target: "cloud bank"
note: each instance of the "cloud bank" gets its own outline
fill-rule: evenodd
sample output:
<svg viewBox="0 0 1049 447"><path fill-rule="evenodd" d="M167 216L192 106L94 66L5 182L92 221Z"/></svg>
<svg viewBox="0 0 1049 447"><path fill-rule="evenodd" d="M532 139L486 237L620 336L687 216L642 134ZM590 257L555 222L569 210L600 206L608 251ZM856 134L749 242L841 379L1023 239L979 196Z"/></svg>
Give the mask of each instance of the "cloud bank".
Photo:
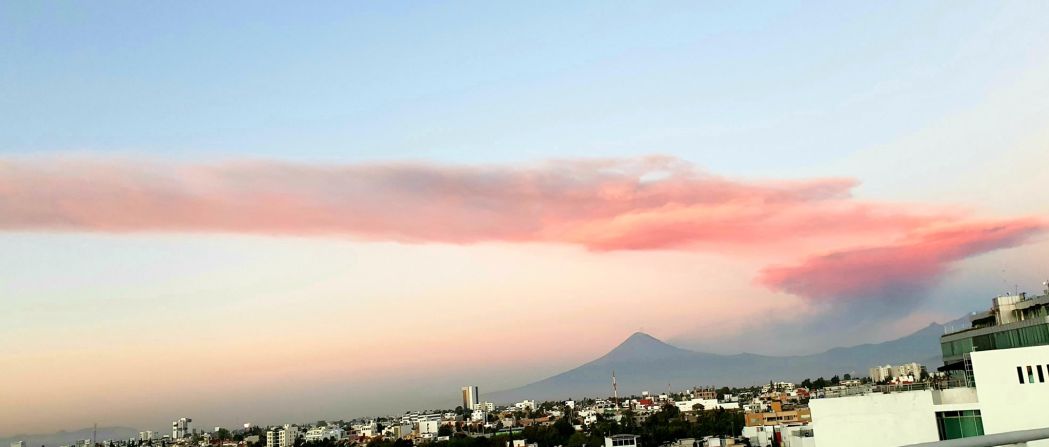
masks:
<svg viewBox="0 0 1049 447"><path fill-rule="evenodd" d="M792 266L771 266L760 272L756 281L770 288L816 301L850 300L919 291L940 279L952 262L992 250L1018 245L1044 229L1044 223L1029 218L973 221L960 212L943 208L863 201L851 197L856 180L841 178L751 181L730 179L706 173L683 161L665 156L625 160L566 160L521 167L412 164L315 165L268 161L198 164L119 159L62 158L0 160L0 231L138 232L217 232L314 236L342 236L371 240L465 244L489 241L572 244L596 251L669 249L761 254L774 250L787 251L802 261Z"/></svg>

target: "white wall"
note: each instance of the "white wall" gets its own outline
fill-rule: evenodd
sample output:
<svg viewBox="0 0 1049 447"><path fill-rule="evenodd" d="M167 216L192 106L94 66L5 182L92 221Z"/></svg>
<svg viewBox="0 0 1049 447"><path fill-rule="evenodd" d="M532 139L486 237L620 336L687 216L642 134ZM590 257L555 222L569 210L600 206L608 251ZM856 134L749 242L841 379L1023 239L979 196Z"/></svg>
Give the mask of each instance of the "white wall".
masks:
<svg viewBox="0 0 1049 447"><path fill-rule="evenodd" d="M984 428L986 434L1038 428L1049 428L1049 346L1033 347L974 352L971 357ZM1037 369L1034 370L1035 383L1027 383L1026 366L1034 366L1041 364L1047 382L1038 382ZM1024 384L1019 383L1016 370L1017 365L1024 368ZM1049 440L1028 443L1029 447L1049 446Z"/></svg>
<svg viewBox="0 0 1049 447"><path fill-rule="evenodd" d="M875 394L847 397L812 399L809 404L812 415L814 439L816 447L878 447L895 446L939 440L932 395L932 391L913 391L887 394Z"/></svg>

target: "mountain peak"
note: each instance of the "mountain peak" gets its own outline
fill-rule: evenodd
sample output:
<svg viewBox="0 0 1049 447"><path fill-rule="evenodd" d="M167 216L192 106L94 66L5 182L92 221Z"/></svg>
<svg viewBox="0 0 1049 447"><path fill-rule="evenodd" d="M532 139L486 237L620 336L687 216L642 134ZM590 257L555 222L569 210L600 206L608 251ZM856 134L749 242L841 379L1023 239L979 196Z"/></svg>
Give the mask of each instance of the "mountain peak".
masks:
<svg viewBox="0 0 1049 447"><path fill-rule="evenodd" d="M638 331L634 333L605 355L603 359L607 361L628 361L642 359L653 359L693 354L691 352L668 344L646 333Z"/></svg>
<svg viewBox="0 0 1049 447"><path fill-rule="evenodd" d="M641 331L636 331L623 342L634 341L652 342L661 343L665 343L660 340L646 333Z"/></svg>

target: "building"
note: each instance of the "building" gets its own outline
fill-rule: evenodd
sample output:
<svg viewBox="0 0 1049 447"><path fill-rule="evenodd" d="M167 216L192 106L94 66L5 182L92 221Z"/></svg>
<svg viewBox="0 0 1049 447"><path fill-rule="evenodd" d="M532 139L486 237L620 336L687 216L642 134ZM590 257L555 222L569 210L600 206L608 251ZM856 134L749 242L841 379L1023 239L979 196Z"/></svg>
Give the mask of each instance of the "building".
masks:
<svg viewBox="0 0 1049 447"><path fill-rule="evenodd" d="M150 441L155 439L155 433L152 431L141 431L143 432L139 432L139 440L142 441Z"/></svg>
<svg viewBox="0 0 1049 447"><path fill-rule="evenodd" d="M425 437L429 437L436 436L439 432L441 424L441 420L423 420L419 422L418 429L419 435Z"/></svg>
<svg viewBox="0 0 1049 447"><path fill-rule="evenodd" d="M926 368L920 364L913 362L905 364L892 367L891 373L894 378L911 377L915 380L920 379L922 371Z"/></svg>
<svg viewBox="0 0 1049 447"><path fill-rule="evenodd" d="M462 394L462 408L465 410L471 410L475 409L475 405L479 403L478 390L478 386L465 386L461 388Z"/></svg>
<svg viewBox="0 0 1049 447"><path fill-rule="evenodd" d="M971 327L945 334L940 339L945 361L936 379L927 384L876 386L870 394L834 398L814 399L809 402L816 446L848 445L857 447L903 445L1031 429L1045 428L1048 420L1041 409L1049 399L1049 323L1049 290L1044 296L1028 299L1024 294L995 298L989 311L973 314L970 318ZM1049 440L1027 442L1028 447L1048 447ZM879 436L856 436L856 433L875 433Z"/></svg>
<svg viewBox="0 0 1049 447"><path fill-rule="evenodd" d="M530 410L534 411L537 408L535 400L522 400L522 401L514 404L515 408L522 411Z"/></svg>
<svg viewBox="0 0 1049 447"><path fill-rule="evenodd" d="M800 425L812 423L812 418L810 409L805 407L790 409L783 409L781 402L771 402L771 411L765 412L757 412L745 413L745 426L768 426L791 425Z"/></svg>
<svg viewBox="0 0 1049 447"><path fill-rule="evenodd" d="M191 434L191 425L192 419L183 417L179 419L172 422L172 434L171 436L172 440L177 440L185 438Z"/></svg>
<svg viewBox="0 0 1049 447"><path fill-rule="evenodd" d="M333 440L340 440L344 438L345 433L341 428L334 426L326 426L324 427L315 427L308 430L307 431L304 436L304 440L308 442L314 442L328 439Z"/></svg>
<svg viewBox="0 0 1049 447"><path fill-rule="evenodd" d="M605 447L631 447L640 446L640 436L628 434L617 434L609 437L605 437Z"/></svg>
<svg viewBox="0 0 1049 447"><path fill-rule="evenodd" d="M26 447L26 442L24 441L16 441L10 443L10 447Z"/></svg>
<svg viewBox="0 0 1049 447"><path fill-rule="evenodd" d="M869 376L873 382L884 382L892 377L892 365L886 365L884 366L876 366L869 369Z"/></svg>
<svg viewBox="0 0 1049 447"><path fill-rule="evenodd" d="M920 379L925 367L920 364L914 362L895 366L891 365L877 366L869 369L869 375L872 381L876 383L884 382L892 379L898 382L912 382Z"/></svg>
<svg viewBox="0 0 1049 447"><path fill-rule="evenodd" d="M712 387L696 387L693 391L693 395L695 399L713 400L717 400L717 394L716 390Z"/></svg>
<svg viewBox="0 0 1049 447"><path fill-rule="evenodd" d="M1017 295L997 297L992 300L992 308L987 311L974 314L970 316L971 327L941 336L941 349L945 364L957 364L962 362L966 354L976 351L983 351L1045 345L1049 344L1049 289L1044 296L1029 298L1023 293Z"/></svg>
<svg viewBox="0 0 1049 447"><path fill-rule="evenodd" d="M284 426L268 430L266 434L266 447L292 447L298 435L297 427L286 424Z"/></svg>

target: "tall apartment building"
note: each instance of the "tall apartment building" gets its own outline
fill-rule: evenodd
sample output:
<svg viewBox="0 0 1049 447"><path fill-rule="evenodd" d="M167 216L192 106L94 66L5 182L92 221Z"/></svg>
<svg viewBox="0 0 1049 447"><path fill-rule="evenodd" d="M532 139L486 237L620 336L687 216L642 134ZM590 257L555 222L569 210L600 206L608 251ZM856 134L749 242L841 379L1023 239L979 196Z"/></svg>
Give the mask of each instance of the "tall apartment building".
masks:
<svg viewBox="0 0 1049 447"><path fill-rule="evenodd" d="M475 409L475 405L479 404L478 390L478 386L463 386L462 389L462 395L463 409L468 411Z"/></svg>
<svg viewBox="0 0 1049 447"><path fill-rule="evenodd" d="M156 434L152 431L142 431L140 432L139 433L139 440L142 441L150 441L154 439Z"/></svg>
<svg viewBox="0 0 1049 447"><path fill-rule="evenodd" d="M891 371L892 377L900 378L903 377L910 376L916 379L920 377L923 369L923 365L914 362L891 367Z"/></svg>
<svg viewBox="0 0 1049 447"><path fill-rule="evenodd" d="M971 327L941 335L944 365L938 369L949 376L929 385L903 391L890 387L862 395L816 399L809 401L816 447L831 446L871 447L904 445L1041 428L1046 428L1045 402L1049 402L1049 289L1044 296L1029 298L1024 294L995 298L989 311L973 314L970 318ZM1049 440L1027 442L1027 447L1049 447ZM878 436L856 436L862 433L878 433Z"/></svg>
<svg viewBox="0 0 1049 447"><path fill-rule="evenodd" d="M172 440L176 440L184 438L191 434L191 425L192 419L183 417L179 419L172 422Z"/></svg>
<svg viewBox="0 0 1049 447"><path fill-rule="evenodd" d="M884 366L876 366L869 369L869 376L873 382L882 382L892 377L892 365L886 365Z"/></svg>
<svg viewBox="0 0 1049 447"><path fill-rule="evenodd" d="M266 434L266 447L293 447L295 440L298 436L298 428L286 423L283 427L268 430Z"/></svg>
<svg viewBox="0 0 1049 447"><path fill-rule="evenodd" d="M10 447L26 447L26 442L24 441L16 441L10 443Z"/></svg>
<svg viewBox="0 0 1049 447"><path fill-rule="evenodd" d="M873 382L881 382L893 378L900 378L910 376L917 380L921 376L921 372L925 368L920 364L914 362L895 366L891 365L876 366L869 369L869 376Z"/></svg>

